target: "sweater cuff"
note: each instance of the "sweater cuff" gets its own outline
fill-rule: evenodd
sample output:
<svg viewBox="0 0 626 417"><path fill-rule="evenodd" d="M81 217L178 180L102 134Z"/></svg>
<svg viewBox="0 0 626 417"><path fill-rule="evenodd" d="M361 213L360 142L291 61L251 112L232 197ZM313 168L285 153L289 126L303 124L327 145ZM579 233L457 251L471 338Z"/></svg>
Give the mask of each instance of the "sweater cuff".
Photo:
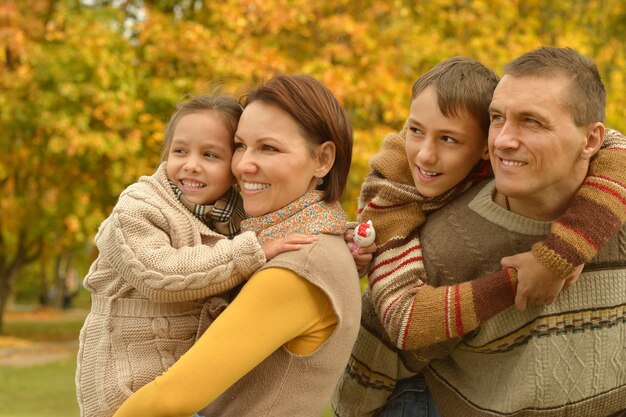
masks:
<svg viewBox="0 0 626 417"><path fill-rule="evenodd" d="M240 234L233 239L234 243L235 243L234 248L233 260L236 270L240 273L243 278L247 279L262 266L266 263L265 255L259 242L258 241L254 232L249 231Z"/></svg>
<svg viewBox="0 0 626 417"><path fill-rule="evenodd" d="M547 269L562 279L566 279L573 271L575 267L569 261L562 257L555 251L547 246L542 242L537 242L532 247L532 252L536 259Z"/></svg>

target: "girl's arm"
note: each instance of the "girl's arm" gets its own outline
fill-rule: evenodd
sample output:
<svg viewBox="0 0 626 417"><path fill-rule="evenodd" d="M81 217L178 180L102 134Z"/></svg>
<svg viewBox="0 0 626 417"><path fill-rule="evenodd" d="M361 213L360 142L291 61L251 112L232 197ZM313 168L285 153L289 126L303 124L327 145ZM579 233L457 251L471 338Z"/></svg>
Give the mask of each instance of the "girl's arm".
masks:
<svg viewBox="0 0 626 417"><path fill-rule="evenodd" d="M312 346L287 347L295 353L304 354L312 352L328 338L334 328L324 319L331 310L328 297L317 287L288 270L274 268L263 270L256 274L246 283L237 297L213 323L190 350L162 375L140 389L125 401L113 417L158 416L191 416L211 402L276 350L298 336L308 332L323 322L329 331Z"/></svg>
<svg viewBox="0 0 626 417"><path fill-rule="evenodd" d="M199 243L193 246L173 247L172 241L176 236L171 237L165 230L169 230L168 221L158 210L147 204L133 211L123 209L115 210L96 236L96 243L101 254L129 283L146 297L155 302L178 302L200 299L229 290L242 282L265 263L265 256L253 232L244 233L230 240L226 238L220 239L212 246Z"/></svg>

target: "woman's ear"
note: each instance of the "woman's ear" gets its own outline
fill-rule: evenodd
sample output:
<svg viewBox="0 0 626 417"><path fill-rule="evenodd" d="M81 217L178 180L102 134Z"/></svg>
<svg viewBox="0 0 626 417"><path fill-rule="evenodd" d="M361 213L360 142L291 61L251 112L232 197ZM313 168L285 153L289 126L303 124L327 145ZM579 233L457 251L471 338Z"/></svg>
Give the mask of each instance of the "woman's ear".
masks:
<svg viewBox="0 0 626 417"><path fill-rule="evenodd" d="M326 141L316 150L317 166L315 172L315 177L321 178L325 176L331 169L334 163L336 150L335 144L331 141Z"/></svg>

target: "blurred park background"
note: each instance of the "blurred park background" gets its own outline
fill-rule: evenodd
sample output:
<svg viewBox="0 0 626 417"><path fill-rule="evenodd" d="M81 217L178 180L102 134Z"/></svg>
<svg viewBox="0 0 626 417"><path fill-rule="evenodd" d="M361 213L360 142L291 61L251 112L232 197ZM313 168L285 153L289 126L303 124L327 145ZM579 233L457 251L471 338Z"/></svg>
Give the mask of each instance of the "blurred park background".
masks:
<svg viewBox="0 0 626 417"><path fill-rule="evenodd" d="M411 84L438 61L456 55L472 56L499 72L504 63L540 45L571 46L596 61L608 91L607 125L622 131L626 130L626 0L573 0L561 3L532 0L330 0L0 0L0 335L19 344L49 340L58 343L75 340L83 315L58 313L64 309L84 312L90 301L80 283L97 253L91 242L101 221L107 216L121 191L140 176L153 173L158 161L163 130L178 101L190 94L204 93L218 83L237 96L275 73L307 73L324 82L347 108L355 129L354 159L343 207L354 217L359 186L367 171L367 160L376 151L385 134L401 128L408 114ZM54 405L24 399L24 407L0 412L0 416L77 416L73 398L73 357L59 361L17 368L0 364L0 380L10 382L0 389L0 403L39 388L24 383L39 375L64 392L45 395L63 403L57 415Z"/></svg>

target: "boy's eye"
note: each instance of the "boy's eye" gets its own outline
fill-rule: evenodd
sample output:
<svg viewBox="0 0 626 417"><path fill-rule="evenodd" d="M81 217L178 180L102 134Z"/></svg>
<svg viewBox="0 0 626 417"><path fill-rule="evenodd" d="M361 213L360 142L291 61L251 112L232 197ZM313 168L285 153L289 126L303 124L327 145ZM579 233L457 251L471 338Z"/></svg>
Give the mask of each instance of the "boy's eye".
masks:
<svg viewBox="0 0 626 417"><path fill-rule="evenodd" d="M205 152L204 155L205 157L212 158L220 158L215 153L211 152Z"/></svg>
<svg viewBox="0 0 626 417"><path fill-rule="evenodd" d="M458 141L456 139L449 136L442 136L441 139L443 142L450 143L457 143Z"/></svg>

